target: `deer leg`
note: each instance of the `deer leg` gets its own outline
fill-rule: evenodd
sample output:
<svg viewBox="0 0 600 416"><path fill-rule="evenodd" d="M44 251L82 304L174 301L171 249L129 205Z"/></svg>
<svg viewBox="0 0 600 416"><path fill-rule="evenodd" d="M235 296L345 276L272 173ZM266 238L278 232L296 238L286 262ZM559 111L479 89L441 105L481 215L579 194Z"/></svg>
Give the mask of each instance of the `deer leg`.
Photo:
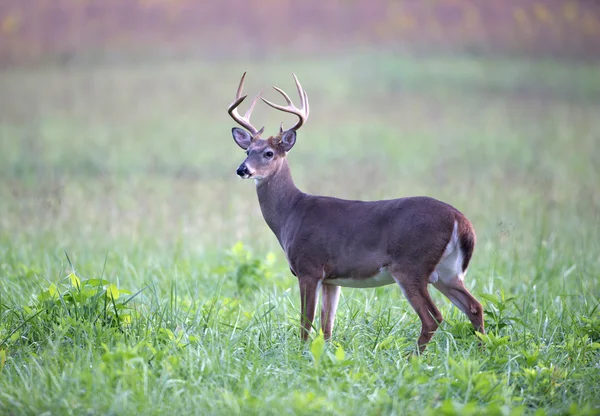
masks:
<svg viewBox="0 0 600 416"><path fill-rule="evenodd" d="M441 278L438 282L434 283L434 286L441 292L455 305L464 313L465 313L473 325L476 331L483 333L485 333L484 326L483 307L477 300L468 290L465 286L463 281L457 276L444 282Z"/></svg>
<svg viewBox="0 0 600 416"><path fill-rule="evenodd" d="M401 273L393 274L394 279L399 285L412 308L417 312L422 324L421 332L417 342L419 348L419 352L422 353L426 347L426 345L430 340L444 318L433 302L427 289L427 279L416 279L411 275Z"/></svg>
<svg viewBox="0 0 600 416"><path fill-rule="evenodd" d="M308 340L309 335L315 315L316 311L318 291L321 281L308 277L299 279L301 306L301 337L304 341Z"/></svg>
<svg viewBox="0 0 600 416"><path fill-rule="evenodd" d="M323 284L321 288L322 296L321 319L321 327L326 341L331 337L337 308L341 291L341 287L332 285Z"/></svg>

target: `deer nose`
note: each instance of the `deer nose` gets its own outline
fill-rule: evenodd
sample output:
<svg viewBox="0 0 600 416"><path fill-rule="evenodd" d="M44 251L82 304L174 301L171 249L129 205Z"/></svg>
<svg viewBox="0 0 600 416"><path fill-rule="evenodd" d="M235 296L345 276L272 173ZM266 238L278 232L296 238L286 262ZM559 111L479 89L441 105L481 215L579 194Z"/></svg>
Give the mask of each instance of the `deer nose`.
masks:
<svg viewBox="0 0 600 416"><path fill-rule="evenodd" d="M243 177L249 175L249 171L246 165L244 164L243 164L238 167L236 172L238 176Z"/></svg>

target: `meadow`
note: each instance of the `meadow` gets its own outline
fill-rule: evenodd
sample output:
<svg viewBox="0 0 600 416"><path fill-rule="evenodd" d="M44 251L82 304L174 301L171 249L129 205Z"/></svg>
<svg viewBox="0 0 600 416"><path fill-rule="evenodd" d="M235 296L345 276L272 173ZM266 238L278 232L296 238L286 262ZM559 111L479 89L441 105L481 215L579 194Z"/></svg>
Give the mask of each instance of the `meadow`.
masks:
<svg viewBox="0 0 600 416"><path fill-rule="evenodd" d="M407 55L366 51L329 57L272 57L259 60L188 60L157 62L52 65L0 71L0 412L4 414L311 414L600 415L600 280L600 68L598 64L512 58ZM484 306L488 335L477 338L465 317L434 289L430 290L445 319L423 356L413 355L421 323L396 286L343 290L332 341L326 344L316 331L308 344L299 341L299 291L277 242L261 217L252 181L238 181L234 171L245 156L230 137L232 122L226 112L242 72L249 71L245 90L250 94L274 84L292 92L291 71L297 74L311 98L311 116L289 158L295 181L303 191L353 199L379 199L415 195L434 196L459 208L474 224L479 240L465 281ZM274 134L283 115L259 104L252 121ZM265 97L279 101L277 94L266 88Z"/></svg>

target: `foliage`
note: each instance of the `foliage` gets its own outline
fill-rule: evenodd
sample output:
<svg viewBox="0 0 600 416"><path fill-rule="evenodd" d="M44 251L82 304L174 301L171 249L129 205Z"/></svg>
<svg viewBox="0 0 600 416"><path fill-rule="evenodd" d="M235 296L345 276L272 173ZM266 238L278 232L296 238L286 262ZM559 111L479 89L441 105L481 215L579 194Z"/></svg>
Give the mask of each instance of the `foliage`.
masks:
<svg viewBox="0 0 600 416"><path fill-rule="evenodd" d="M34 345L38 347L58 331L65 337L73 337L81 327L89 326L97 329L104 327L115 329L121 332L131 325L133 309L128 303L140 293L127 297L122 295L132 295L129 291L118 287L115 284L101 278L95 279L81 279L73 272L57 283L51 283L48 288L32 295L32 302L28 305L15 305L11 308L4 304L3 317L3 323L0 327L0 346L13 350L22 345Z"/></svg>
<svg viewBox="0 0 600 416"><path fill-rule="evenodd" d="M487 335L477 334L482 344L473 335L457 337L456 322L450 323L450 333L441 328L424 357L414 356L414 345L406 357L402 341L411 341L413 331L405 332L404 326L419 328L415 318L400 327L393 321L387 323L387 338L372 351L365 349L378 335L369 321L355 321L356 316L368 316L367 312L352 305L340 309L338 341L327 343L319 331L306 346L297 339L298 327L284 323L291 318L285 313L286 293L260 291L245 305L237 299L213 297L200 304L185 295L155 303L140 290L134 294L103 278L82 279L72 271L66 278L39 291L28 305L13 305L3 302L0 311L0 368L11 386L4 395L3 405L29 411L45 409L65 410L71 405L39 399L34 403L22 395L21 388L31 388L39 376L76 378L85 390L95 391L93 383L102 383L101 395L111 395L117 386L137 398L129 405L91 400L72 390L67 380L57 381L61 394L73 394L93 409L121 413L128 409L161 411L173 405L152 398L152 391L162 391L159 396L188 393L187 399L201 412L217 405L223 410L247 413L261 410L302 412L307 411L369 413L389 412L393 409L449 415L521 415L538 408L537 414L549 414L543 409L562 408L565 414L593 414L599 403L583 399L584 386L598 377L590 366L600 358L600 344L588 337L595 318L585 315L569 318L556 316L547 309L553 327L571 331L562 342L547 342L540 335L540 328L528 318L515 319L521 301L516 297L506 297L503 291L479 295L486 302ZM225 275L235 276L240 265L231 260L231 256L250 264L262 264L262 260L252 257L237 242L218 269ZM387 295L371 314L382 315L398 299ZM253 304L267 296L272 304L263 312L253 309ZM352 294L345 302L371 298L369 293ZM276 390L282 381L290 390ZM338 395L342 392L350 395L350 401ZM567 397L580 397L579 401L563 400ZM273 326L272 319L284 324ZM578 327L576 321L589 323ZM28 363L23 371L19 363ZM204 395L195 396L199 388Z"/></svg>
<svg viewBox="0 0 600 416"><path fill-rule="evenodd" d="M238 293L257 290L266 281L276 283L274 279L274 274L272 269L275 259L275 253L268 253L264 259L253 256L251 251L247 249L240 240L230 250L224 262L214 270L215 273L224 276L225 280L234 282Z"/></svg>

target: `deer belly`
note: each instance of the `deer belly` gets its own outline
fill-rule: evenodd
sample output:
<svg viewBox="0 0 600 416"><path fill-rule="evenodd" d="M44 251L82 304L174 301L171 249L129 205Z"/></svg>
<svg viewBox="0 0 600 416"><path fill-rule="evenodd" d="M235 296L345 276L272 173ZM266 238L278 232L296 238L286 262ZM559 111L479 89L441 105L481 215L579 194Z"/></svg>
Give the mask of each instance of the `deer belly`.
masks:
<svg viewBox="0 0 600 416"><path fill-rule="evenodd" d="M338 278L334 277L324 280L323 284L355 288L372 288L392 284L395 282L392 276L388 271L387 268L381 268L377 274L369 277L340 277Z"/></svg>

